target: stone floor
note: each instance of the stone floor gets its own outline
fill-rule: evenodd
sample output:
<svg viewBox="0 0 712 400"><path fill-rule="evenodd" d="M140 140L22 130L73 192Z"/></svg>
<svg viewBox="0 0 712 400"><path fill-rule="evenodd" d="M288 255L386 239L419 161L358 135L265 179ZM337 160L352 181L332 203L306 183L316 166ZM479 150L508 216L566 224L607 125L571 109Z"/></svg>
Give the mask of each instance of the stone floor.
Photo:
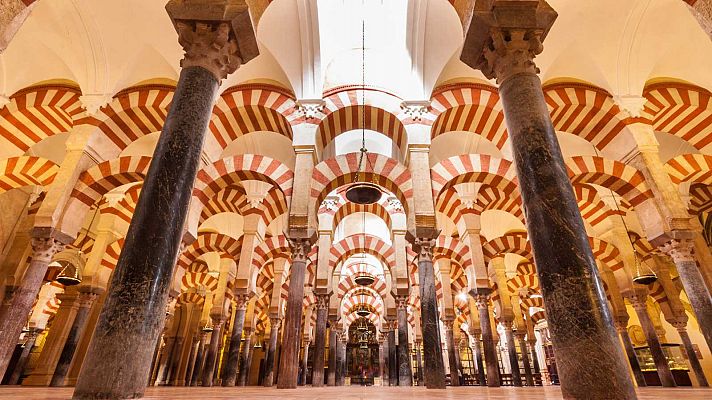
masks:
<svg viewBox="0 0 712 400"><path fill-rule="evenodd" d="M451 399L455 400L488 399L510 399L523 400L546 399L561 399L560 390L556 387L532 388L499 388L495 389L472 387L449 388L443 391L433 391L418 387L413 388L377 387L302 388L294 390L281 390L258 387L236 388L195 388L174 387L170 388L148 388L145 399L190 399L207 400L230 399L271 399L348 400ZM33 388L2 386L0 390L0 400L66 400L71 398L72 388ZM673 389L645 388L638 391L640 400L687 399L712 399L712 389L695 389L679 388Z"/></svg>

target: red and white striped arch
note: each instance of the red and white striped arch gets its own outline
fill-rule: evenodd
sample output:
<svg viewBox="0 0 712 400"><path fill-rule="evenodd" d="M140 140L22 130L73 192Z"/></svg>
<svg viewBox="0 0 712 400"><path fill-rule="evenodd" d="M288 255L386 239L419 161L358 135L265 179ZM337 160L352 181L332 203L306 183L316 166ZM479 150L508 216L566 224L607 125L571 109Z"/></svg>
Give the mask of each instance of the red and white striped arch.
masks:
<svg viewBox="0 0 712 400"><path fill-rule="evenodd" d="M431 175L434 198L438 198L446 187L467 182L476 182L499 188L513 197L518 197L515 169L511 161L482 154L470 154L451 157L440 162L431 168Z"/></svg>
<svg viewBox="0 0 712 400"><path fill-rule="evenodd" d="M555 130L571 133L581 137L600 149L605 148L619 133L625 129L628 115L616 105L611 95L603 89L583 83L564 82L544 86L545 100L550 110L551 117Z"/></svg>
<svg viewBox="0 0 712 400"><path fill-rule="evenodd" d="M694 184L690 189L690 202L689 209L691 213L696 215L703 212L708 212L712 211L712 186L700 184Z"/></svg>
<svg viewBox="0 0 712 400"><path fill-rule="evenodd" d="M61 300L60 300L54 295L47 301L42 309L42 313L50 316L56 314L61 304Z"/></svg>
<svg viewBox="0 0 712 400"><path fill-rule="evenodd" d="M392 271L395 266L395 251L391 246L379 238L369 235L356 234L347 237L333 244L330 249L329 262L329 270L332 272L338 263L347 259L354 254L363 253L371 254L383 262L385 267Z"/></svg>
<svg viewBox="0 0 712 400"><path fill-rule="evenodd" d="M540 292L540 288L538 279L536 275L528 274L525 275L519 274L514 277L507 280L507 290L512 294L517 294L521 288L527 288L532 290L530 291Z"/></svg>
<svg viewBox="0 0 712 400"><path fill-rule="evenodd" d="M648 101L645 107L646 113L652 116L652 124L656 130L672 134L686 141L699 150L708 150L712 140L712 103L710 99L712 94L707 90L693 85L676 82L666 82L649 85L644 91L644 96Z"/></svg>
<svg viewBox="0 0 712 400"><path fill-rule="evenodd" d="M535 264L530 261L526 261L518 263L516 271L520 275L536 275L537 273L536 267Z"/></svg>
<svg viewBox="0 0 712 400"><path fill-rule="evenodd" d="M629 202L632 206L636 206L653 197L652 191L649 188L642 173L636 169L632 167L617 161L594 156L577 156L566 159L567 170L572 184L595 184L612 190Z"/></svg>
<svg viewBox="0 0 712 400"><path fill-rule="evenodd" d="M267 225L276 218L288 211L286 200L279 189L273 187L267 194L261 203L259 207L252 207L247 199L245 191L243 187L236 185L231 185L222 189L213 197L208 202L202 210L200 216L199 225L209 218L215 215L226 212L236 213L242 215L258 214L262 217Z"/></svg>
<svg viewBox="0 0 712 400"><path fill-rule="evenodd" d="M32 156L20 156L6 159L0 160L0 193L14 189L34 185L46 187L53 181L59 169L58 165L48 159Z"/></svg>
<svg viewBox="0 0 712 400"><path fill-rule="evenodd" d="M691 184L700 183L706 185L712 185L712 156L701 154L683 154L670 160L665 164L665 168L674 184L679 184L685 182L690 182Z"/></svg>
<svg viewBox="0 0 712 400"><path fill-rule="evenodd" d="M215 138L221 149L225 149L229 144L241 136L249 133L263 131L276 132L292 140L292 131L290 123L295 121L299 114L296 110L296 105L290 93L279 87L268 85L247 84L236 86L225 91L220 97L214 108L209 125L209 130Z"/></svg>
<svg viewBox="0 0 712 400"><path fill-rule="evenodd" d="M18 155L26 152L29 148L47 138L59 133L70 131L74 123L74 119L83 111L79 102L80 92L76 87L59 85L49 85L47 86L35 86L23 89L12 95L8 104L0 110L0 146L15 149Z"/></svg>
<svg viewBox="0 0 712 400"><path fill-rule="evenodd" d="M499 256L509 253L517 254L523 257L531 260L533 257L530 243L527 236L526 232L509 232L502 236L491 240L483 244L483 253L486 262Z"/></svg>
<svg viewBox="0 0 712 400"><path fill-rule="evenodd" d="M613 210L604 203L600 198L596 190L588 185L578 184L573 186L575 196L577 200L580 212L584 220L585 220L594 227L610 216L617 215L623 215L626 213L622 210Z"/></svg>
<svg viewBox="0 0 712 400"><path fill-rule="evenodd" d="M431 99L431 114L437 118L433 121L425 121L432 123L431 134L432 139L442 134L453 131L466 131L478 133L502 150L508 137L505 124L503 111L496 88L482 84L455 84L441 87L436 89Z"/></svg>
<svg viewBox="0 0 712 400"><path fill-rule="evenodd" d="M312 175L311 199L314 203L313 207L316 211L326 196L334 190L340 187L354 182L359 178L383 187L388 191L394 194L403 205L404 209L408 210L412 201L413 191L411 176L410 172L405 166L390 158L379 154L369 153L364 160L365 168L358 174L358 164L359 154L352 153L341 155L321 162L315 166Z"/></svg>
<svg viewBox="0 0 712 400"><path fill-rule="evenodd" d="M103 133L107 148L110 149L108 154L117 155L132 143L148 134L161 131L166 119L175 88L167 85L148 85L129 88L118 93L110 103L100 109L103 114L98 129Z"/></svg>
<svg viewBox="0 0 712 400"><path fill-rule="evenodd" d="M346 293L353 289L364 287L355 282L355 280L360 273L368 273L374 276L375 280L373 284L368 287L374 290L383 298L385 298L387 294L387 284L384 278L383 272L368 264L364 263L353 263L343 270L339 281L337 293L340 298Z"/></svg>
<svg viewBox="0 0 712 400"><path fill-rule="evenodd" d="M177 265L184 269L188 269L192 263L205 253L216 252L220 254L221 258L229 258L235 260L239 260L242 242L242 238L236 239L230 236L218 233L210 232L201 232L193 243L186 247L182 254L179 257Z"/></svg>
<svg viewBox="0 0 712 400"><path fill-rule="evenodd" d="M197 306L202 306L205 301L205 297L197 293L193 292L188 293L184 292L179 295L177 299L177 304L194 304Z"/></svg>
<svg viewBox="0 0 712 400"><path fill-rule="evenodd" d="M469 246L455 238L442 235L437 238L434 248L433 246L434 260L436 261L442 258L447 259L453 262L463 269L467 269L472 265L472 261L470 257L470 251Z"/></svg>
<svg viewBox="0 0 712 400"><path fill-rule="evenodd" d="M214 276L209 273L203 272L186 272L183 276L181 283L181 291L185 291L189 289L202 287L211 292L217 289L218 285L218 279Z"/></svg>
<svg viewBox="0 0 712 400"><path fill-rule="evenodd" d="M384 221L389 230L393 228L391 216L388 210L380 202L366 205L358 204L347 201L339 207L334 216L333 223L333 231L335 232L342 220L349 215L362 212L372 214Z"/></svg>
<svg viewBox="0 0 712 400"><path fill-rule="evenodd" d="M115 270L125 239L126 238L120 238L109 245L106 249L100 263L101 266L106 268L111 271Z"/></svg>
<svg viewBox="0 0 712 400"><path fill-rule="evenodd" d="M278 235L267 238L254 249L252 263L254 270L262 270L271 261L278 258L284 258L289 259L291 256L291 252L289 244L285 236L283 235Z"/></svg>
<svg viewBox="0 0 712 400"><path fill-rule="evenodd" d="M126 184L143 181L151 161L151 157L145 156L126 156L103 162L85 171L80 175L76 185L72 192L70 203L74 200L88 207L96 203L105 194L111 190Z"/></svg>
<svg viewBox="0 0 712 400"><path fill-rule="evenodd" d="M347 106L334 111L328 114L319 124L317 130L316 145L318 150L321 151L333 141L339 135L346 132L359 129L366 129L380 133L392 140L402 153L406 150L407 144L407 136L405 127L396 114L387 111L381 108L370 105Z"/></svg>
<svg viewBox="0 0 712 400"><path fill-rule="evenodd" d="M616 271L624 267L619 250L613 245L607 242L597 238L589 237L589 241L594 257L613 271Z"/></svg>
<svg viewBox="0 0 712 400"><path fill-rule="evenodd" d="M104 201L99 206L102 214L107 214L114 215L126 222L130 223L142 188L142 184L137 184L128 189L124 194L124 197L119 202L112 206L108 202Z"/></svg>

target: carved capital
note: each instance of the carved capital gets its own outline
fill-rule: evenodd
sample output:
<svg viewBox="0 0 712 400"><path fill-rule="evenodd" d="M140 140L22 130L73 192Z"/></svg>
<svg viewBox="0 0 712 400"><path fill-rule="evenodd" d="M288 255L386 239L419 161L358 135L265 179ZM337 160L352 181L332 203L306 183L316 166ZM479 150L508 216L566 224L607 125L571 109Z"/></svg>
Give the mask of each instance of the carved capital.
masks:
<svg viewBox="0 0 712 400"><path fill-rule="evenodd" d="M482 294L478 294L474 296L475 303L477 308L480 309L488 309L489 305L489 296L487 295Z"/></svg>
<svg viewBox="0 0 712 400"><path fill-rule="evenodd" d="M249 294L241 293L239 294L234 294L234 298L237 310L246 310L249 302L253 294Z"/></svg>
<svg viewBox="0 0 712 400"><path fill-rule="evenodd" d="M287 238L290 248L293 262L299 261L303 262L307 262L307 257L311 249L312 243L311 238L301 237L295 238Z"/></svg>
<svg viewBox="0 0 712 400"><path fill-rule="evenodd" d="M436 240L433 238L419 238L415 237L413 241L412 245L414 252L418 253L418 257L419 261L433 261L433 249L436 244Z"/></svg>
<svg viewBox="0 0 712 400"><path fill-rule="evenodd" d="M184 68L197 66L208 70L219 81L236 71L242 63L246 62L259 54L255 36L246 0L171 0L165 7L173 22L179 37L179 42L185 53L180 66Z"/></svg>
<svg viewBox="0 0 712 400"><path fill-rule="evenodd" d="M673 260L675 264L686 262L696 262L693 254L694 248L694 244L692 240L687 239L677 240L673 239L660 247L660 250L669 255Z"/></svg>
<svg viewBox="0 0 712 400"><path fill-rule="evenodd" d="M319 310L323 310L328 309L329 305L330 295L324 294L320 294L315 296L316 298L316 309Z"/></svg>
<svg viewBox="0 0 712 400"><path fill-rule="evenodd" d="M446 331L452 331L454 326L454 320L450 319L443 320L443 321Z"/></svg>
<svg viewBox="0 0 712 400"><path fill-rule="evenodd" d="M396 308L400 310L401 309L407 310L408 302L408 296L395 296Z"/></svg>
<svg viewBox="0 0 712 400"><path fill-rule="evenodd" d="M502 319L501 322L502 325L505 330L506 331L510 331L510 333L513 329L513 322L512 320L508 320Z"/></svg>
<svg viewBox="0 0 712 400"><path fill-rule="evenodd" d="M65 245L52 237L46 238L34 237L31 239L32 253L32 261L40 261L49 264L55 254L64 250Z"/></svg>
<svg viewBox="0 0 712 400"><path fill-rule="evenodd" d="M416 122L421 121L423 117L429 113L430 109L430 101L404 101L399 105L404 114L412 120Z"/></svg>
<svg viewBox="0 0 712 400"><path fill-rule="evenodd" d="M538 74L539 70L534 63L534 58L543 51L543 47L540 36L541 32L516 29L493 29L491 32L490 46L486 46L484 52L484 61L479 68L487 78L495 78L500 84L515 74L523 73Z"/></svg>
<svg viewBox="0 0 712 400"><path fill-rule="evenodd" d="M80 292L78 300L79 300L79 307L82 308L89 308L93 305L94 301L100 296L96 293L90 292Z"/></svg>
<svg viewBox="0 0 712 400"><path fill-rule="evenodd" d="M282 320L281 318L271 317L270 316L270 321L271 329L276 330L277 330L280 328Z"/></svg>
<svg viewBox="0 0 712 400"><path fill-rule="evenodd" d="M647 310L647 305L646 303L647 295L637 294L638 293L634 294L630 294L629 293L628 298L632 306L636 311L643 310L643 311Z"/></svg>

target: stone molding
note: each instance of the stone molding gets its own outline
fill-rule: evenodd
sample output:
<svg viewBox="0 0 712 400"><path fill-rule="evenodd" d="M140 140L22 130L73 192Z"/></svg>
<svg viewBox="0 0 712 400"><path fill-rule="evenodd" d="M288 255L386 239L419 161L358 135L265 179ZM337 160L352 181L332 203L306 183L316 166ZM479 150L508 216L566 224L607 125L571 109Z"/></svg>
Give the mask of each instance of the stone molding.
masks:
<svg viewBox="0 0 712 400"><path fill-rule="evenodd" d="M55 254L64 250L65 245L54 238L50 237L49 238L43 237L34 237L31 239L32 253L32 261L38 261L46 263L50 263Z"/></svg>
<svg viewBox="0 0 712 400"><path fill-rule="evenodd" d="M673 239L660 247L660 250L667 254L672 258L674 263L676 264L684 262L694 262L696 261L693 254L694 248L694 241L687 239L677 240Z"/></svg>

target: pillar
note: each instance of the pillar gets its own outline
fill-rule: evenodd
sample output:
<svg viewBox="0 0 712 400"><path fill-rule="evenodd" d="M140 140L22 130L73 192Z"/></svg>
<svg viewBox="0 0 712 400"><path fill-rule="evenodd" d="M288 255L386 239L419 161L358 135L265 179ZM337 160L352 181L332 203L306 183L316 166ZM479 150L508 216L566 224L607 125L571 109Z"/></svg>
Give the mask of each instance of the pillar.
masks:
<svg viewBox="0 0 712 400"><path fill-rule="evenodd" d="M251 296L240 294L235 294L234 298L235 302L235 314L230 343L225 373L225 377L222 383L222 386L231 387L236 385L240 356L240 348L243 331L245 316L249 300Z"/></svg>
<svg viewBox="0 0 712 400"><path fill-rule="evenodd" d="M709 385L692 343L686 329L687 323L681 321L674 324L674 325L678 332L692 370L696 376L699 386L704 387L708 387Z"/></svg>
<svg viewBox="0 0 712 400"><path fill-rule="evenodd" d="M388 343L388 354L389 376L389 386L398 386L398 376L397 353L396 338L397 322L393 321L386 321L390 325L387 337Z"/></svg>
<svg viewBox="0 0 712 400"><path fill-rule="evenodd" d="M41 331L35 329L31 329L27 334L27 337L22 349L22 351L19 357L11 376L8 381L8 385L17 385L23 373L25 368L31 352L35 344L36 340L38 336Z"/></svg>
<svg viewBox="0 0 712 400"><path fill-rule="evenodd" d="M314 344L312 386L317 387L324 386L324 355L326 339L326 324L328 315L329 297L328 295L316 295L316 322Z"/></svg>
<svg viewBox="0 0 712 400"><path fill-rule="evenodd" d="M341 331L337 331L336 336L337 336L335 346L335 386L343 386L344 382L343 378L344 374L343 370L345 363L342 362L342 358L345 356L345 352L342 352L342 347L344 347L344 344L341 339L346 334Z"/></svg>
<svg viewBox="0 0 712 400"><path fill-rule="evenodd" d="M336 368L337 363L336 359L337 351L337 338L336 321L333 319L330 323L329 334L329 355L328 360L329 366L327 380L327 386L336 386Z"/></svg>
<svg viewBox="0 0 712 400"><path fill-rule="evenodd" d="M304 287L306 271L307 256L311 248L313 237L294 237L288 239L292 253L292 265L290 271L290 281L287 301L284 322L284 327L278 379L278 389L296 388L299 368L298 360L300 344L302 315L302 308L304 293Z"/></svg>
<svg viewBox="0 0 712 400"><path fill-rule="evenodd" d="M540 373L540 369L537 350L536 349L536 338L527 341L529 351L531 354L532 358L532 362L535 374L539 374Z"/></svg>
<svg viewBox="0 0 712 400"><path fill-rule="evenodd" d="M545 100L534 57L543 51L542 41L558 14L544 1L511 1L496 0L485 3L477 1L460 59L472 67L479 69L489 78L496 78L516 168L518 182L530 240L535 258L554 348L564 398L636 399L636 395L618 343L598 272ZM581 366L590 364L591 360L596 360L596 367L588 370L585 379L581 379Z"/></svg>
<svg viewBox="0 0 712 400"><path fill-rule="evenodd" d="M195 360L195 364L191 373L189 386L197 386L199 378L202 374L203 369L203 365L205 361L205 341L208 334L201 329L199 336L199 340Z"/></svg>
<svg viewBox="0 0 712 400"><path fill-rule="evenodd" d="M217 363L218 356L219 354L220 342L222 338L222 330L225 321L220 318L213 318L213 331L211 332L211 336L207 352L201 381L203 387L209 387L213 386L213 379Z"/></svg>
<svg viewBox="0 0 712 400"><path fill-rule="evenodd" d="M276 349L277 345L279 330L281 323L281 319L276 317L270 317L270 338L266 356L265 357L265 376L263 386L270 387L274 384L274 373Z"/></svg>
<svg viewBox="0 0 712 400"><path fill-rule="evenodd" d="M93 290L90 288L81 288L79 296L79 307L63 347L51 381L50 386L63 386L77 347L80 339L84 332L91 308L94 302L104 289Z"/></svg>
<svg viewBox="0 0 712 400"><path fill-rule="evenodd" d="M473 347L473 354L477 370L479 385L482 386L487 386L487 382L485 374L485 367L483 364L482 352L482 348L480 340L481 330L474 330L473 337L474 346Z"/></svg>
<svg viewBox="0 0 712 400"><path fill-rule="evenodd" d="M451 386L459 386L459 371L457 367L457 360L453 331L453 327L454 321L450 320L446 320L444 323L446 336L446 340L448 351L448 357L449 367L451 379Z"/></svg>
<svg viewBox="0 0 712 400"><path fill-rule="evenodd" d="M250 328L245 328L245 339L242 348L240 356L239 376L238 377L237 386L245 386L247 382L249 371L249 360L250 354L252 347L252 336ZM227 385L223 384L223 386L231 386Z"/></svg>
<svg viewBox="0 0 712 400"><path fill-rule="evenodd" d="M416 361L418 368L418 386L422 386L424 385L423 378L423 370L422 353L421 349L422 345L422 340L417 340L415 341L416 351Z"/></svg>
<svg viewBox="0 0 712 400"><path fill-rule="evenodd" d="M631 340L627 328L627 320L623 321L616 320L616 329L618 332L622 341L625 352L628 358L633 375L638 387L646 387L647 385L645 381L644 376L640 368L640 365Z"/></svg>
<svg viewBox="0 0 712 400"><path fill-rule="evenodd" d="M502 322L505 333L505 338L513 382L514 386L518 387L522 386L521 376L520 372L517 352L514 337L513 329L513 325L512 321L506 321L506 320Z"/></svg>
<svg viewBox="0 0 712 400"><path fill-rule="evenodd" d="M424 379L426 387L430 389L443 389L446 385L445 379L444 362L442 355L441 339L439 327L440 322L435 285L435 278L433 264L433 249L438 232L429 232L424 234L409 232L409 239L413 245L413 249L417 252L420 293L421 297L421 322L424 352L424 363L427 367L424 371Z"/></svg>
<svg viewBox="0 0 712 400"><path fill-rule="evenodd" d="M40 289L49 264L56 253L63 250L64 246L59 240L51 237L35 237L31 238L32 254L30 262L20 284L11 294L6 292L5 302L9 304L7 308L3 307L4 311L0 318L0 367L0 378L5 373L22 330L26 323Z"/></svg>
<svg viewBox="0 0 712 400"><path fill-rule="evenodd" d="M534 385L534 380L531 366L526 344L525 338L525 334L518 331L515 335L518 341L522 358L522 361L524 365L526 385L530 387Z"/></svg>
<svg viewBox="0 0 712 400"><path fill-rule="evenodd" d="M181 72L169 111L155 150L126 238L125 243L112 277L111 286L76 385L74 399L113 399L142 397L149 374L152 354L145 349L153 348L163 328L165 306L201 155L203 143L220 81L256 55L257 49L247 7L243 1L212 2L210 7L196 7L197 1L175 1L166 6L179 34L179 42L185 51ZM214 331L215 342L219 341L221 320ZM204 376L212 379L212 364Z"/></svg>
<svg viewBox="0 0 712 400"><path fill-rule="evenodd" d="M385 386L385 373L384 362L385 364L384 344L385 340L382 334L378 334L379 354L379 375L381 378L381 386Z"/></svg>
<svg viewBox="0 0 712 400"><path fill-rule="evenodd" d="M338 377L338 386L345 386L345 378L348 372L347 369L347 363L346 354L348 337L346 332L344 332L341 337L339 343L340 343L339 350L339 362L340 368L339 366L340 373Z"/></svg>
<svg viewBox="0 0 712 400"><path fill-rule="evenodd" d="M478 310L480 323L480 328L482 332L482 342L486 366L486 382L489 387L500 387L499 367L489 313L489 293L490 289L479 288L477 293L473 295Z"/></svg>
<svg viewBox="0 0 712 400"><path fill-rule="evenodd" d="M669 254L676 266L677 271L691 305L701 331L709 348L712 352L712 297L706 285L693 255L694 243L690 240L672 240L662 247L661 250Z"/></svg>
<svg viewBox="0 0 712 400"><path fill-rule="evenodd" d="M396 296L397 310L398 332L398 348L397 353L398 375L398 386L412 386L412 372L410 359L408 326L407 305L408 296Z"/></svg>
<svg viewBox="0 0 712 400"><path fill-rule="evenodd" d="M636 294L629 296L630 300L645 334L648 345L657 368L657 372L663 387L675 387L676 385L658 337L647 310L647 303L646 301L647 295L640 295ZM557 356L557 366L559 360Z"/></svg>
<svg viewBox="0 0 712 400"><path fill-rule="evenodd" d="M390 366L390 355L389 335L390 325L388 321L384 321L382 324L383 346L383 381L382 386L390 386L390 373L391 375Z"/></svg>
<svg viewBox="0 0 712 400"><path fill-rule="evenodd" d="M181 385L184 386L191 386L191 380L193 375L194 369L196 365L199 345L200 337L194 334L191 339L191 347L188 359L187 368L184 380Z"/></svg>

